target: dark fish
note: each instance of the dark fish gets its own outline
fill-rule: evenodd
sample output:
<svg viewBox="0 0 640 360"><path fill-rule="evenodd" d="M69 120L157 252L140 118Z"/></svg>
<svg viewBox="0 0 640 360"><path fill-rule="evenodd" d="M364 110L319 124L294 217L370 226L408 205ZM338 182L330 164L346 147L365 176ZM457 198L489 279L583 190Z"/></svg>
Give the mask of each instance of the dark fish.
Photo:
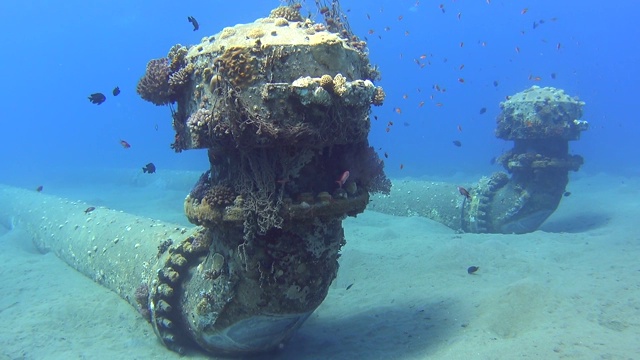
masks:
<svg viewBox="0 0 640 360"><path fill-rule="evenodd" d="M154 164L153 163L149 163L142 168L143 173L147 173L151 174L156 172L156 168Z"/></svg>
<svg viewBox="0 0 640 360"><path fill-rule="evenodd" d="M460 194L464 196L469 200L471 200L471 196L469 192L464 188L460 186L457 187L457 188Z"/></svg>
<svg viewBox="0 0 640 360"><path fill-rule="evenodd" d="M567 197L571 195L571 192L567 191L562 194L564 195L562 196Z"/></svg>
<svg viewBox="0 0 640 360"><path fill-rule="evenodd" d="M499 85L498 81L496 80L493 81L493 86L496 87Z"/></svg>
<svg viewBox="0 0 640 360"><path fill-rule="evenodd" d="M479 110L479 114L483 114L486 113L487 109L484 107Z"/></svg>
<svg viewBox="0 0 640 360"><path fill-rule="evenodd" d="M41 192L43 190L43 186L41 185L37 187L36 190L37 192Z"/></svg>
<svg viewBox="0 0 640 360"><path fill-rule="evenodd" d="M456 147L461 147L462 145L461 141L457 140L454 140L453 143Z"/></svg>
<svg viewBox="0 0 640 360"><path fill-rule="evenodd" d="M355 284L351 283L353 284L348 285L346 288L346 290L348 290Z"/></svg>
<svg viewBox="0 0 640 360"><path fill-rule="evenodd" d="M192 24L194 28L193 31L195 31L199 29L199 25L197 20L192 16L188 16L188 21Z"/></svg>
<svg viewBox="0 0 640 360"><path fill-rule="evenodd" d="M555 73L551 73L551 77L552 79L556 79L556 74Z"/></svg>
<svg viewBox="0 0 640 360"><path fill-rule="evenodd" d="M95 207L88 207L85 211L84 210L85 214L89 213L95 210Z"/></svg>
<svg viewBox="0 0 640 360"><path fill-rule="evenodd" d="M119 95L121 91L120 90L118 86L117 86L113 89L112 93L114 97L115 96Z"/></svg>
<svg viewBox="0 0 640 360"><path fill-rule="evenodd" d="M533 25L533 29L536 29L538 26L538 22L537 24L534 20Z"/></svg>
<svg viewBox="0 0 640 360"><path fill-rule="evenodd" d="M467 270L468 274L470 274L470 275L475 273L475 272L479 270L479 267L477 266L470 266Z"/></svg>
<svg viewBox="0 0 640 360"><path fill-rule="evenodd" d="M88 98L91 103L99 105L103 103L106 99L106 97L104 94L100 93L92 93Z"/></svg>

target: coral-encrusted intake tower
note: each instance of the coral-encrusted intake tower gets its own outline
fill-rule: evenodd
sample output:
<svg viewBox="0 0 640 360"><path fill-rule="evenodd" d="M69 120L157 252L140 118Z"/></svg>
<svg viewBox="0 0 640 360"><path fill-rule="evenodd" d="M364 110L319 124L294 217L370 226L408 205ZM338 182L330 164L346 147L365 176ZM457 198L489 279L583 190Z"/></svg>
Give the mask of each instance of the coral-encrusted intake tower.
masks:
<svg viewBox="0 0 640 360"><path fill-rule="evenodd" d="M185 200L185 211L190 221L205 228L206 235L188 244L174 244L169 252L191 254L194 246L208 248L201 256L184 257L186 263L169 267L150 286L151 321L158 335L167 346L178 350L191 339L210 352L235 355L268 351L283 344L324 299L338 269L338 252L345 242L341 221L348 215L356 215L364 210L372 192L389 193L390 183L383 171L383 164L368 143L370 106L383 103L384 91L372 83L379 73L370 66L364 43L352 35L338 8L334 6L323 14L331 26L305 19L292 7L279 7L270 16L253 23L229 27L191 47L174 46L166 59L152 60L138 86L141 97L158 105L176 102L177 108L172 108L175 150L208 149L210 166Z"/></svg>

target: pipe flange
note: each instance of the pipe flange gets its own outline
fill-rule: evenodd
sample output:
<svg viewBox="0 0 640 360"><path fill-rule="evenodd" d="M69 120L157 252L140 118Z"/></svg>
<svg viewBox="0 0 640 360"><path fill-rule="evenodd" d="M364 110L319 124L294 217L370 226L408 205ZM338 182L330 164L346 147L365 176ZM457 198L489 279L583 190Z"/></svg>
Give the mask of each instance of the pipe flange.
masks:
<svg viewBox="0 0 640 360"><path fill-rule="evenodd" d="M208 251L211 241L205 229L201 229L194 235L188 237L174 247L170 247L163 267L156 272L157 277L153 280L149 297L149 305L151 324L160 341L168 348L173 351L184 354L187 346L193 342L185 335L189 332L183 330L179 310L179 298L180 288L189 268L198 265L200 256Z"/></svg>
<svg viewBox="0 0 640 360"><path fill-rule="evenodd" d="M489 226L491 220L489 215L490 209L495 193L507 184L509 179L507 174L502 172L498 172L493 174L490 178L484 177L480 180L478 186L470 189L471 198L467 212L467 226L463 226L464 230L474 233L486 233L490 231Z"/></svg>

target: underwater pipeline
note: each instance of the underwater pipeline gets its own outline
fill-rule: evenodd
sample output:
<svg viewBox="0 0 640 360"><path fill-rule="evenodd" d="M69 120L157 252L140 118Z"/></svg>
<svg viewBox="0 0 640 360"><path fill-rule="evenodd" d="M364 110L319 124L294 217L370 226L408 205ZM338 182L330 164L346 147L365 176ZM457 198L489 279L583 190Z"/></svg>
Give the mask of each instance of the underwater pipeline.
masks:
<svg viewBox="0 0 640 360"><path fill-rule="evenodd" d="M526 233L534 231L555 211L566 191L569 180L569 171L578 171L583 162L582 156L569 154L569 141L578 140L582 131L587 130L589 124L582 119L584 102L568 95L561 89L534 86L510 97L500 104L501 111L497 118L496 136L502 139L514 141L514 147L495 160L509 172L497 172L488 177L482 177L476 185L460 189L457 184L438 182L406 182L394 185L394 190L390 196L378 195L370 209L398 216L423 216L442 223L455 230L474 233Z"/></svg>

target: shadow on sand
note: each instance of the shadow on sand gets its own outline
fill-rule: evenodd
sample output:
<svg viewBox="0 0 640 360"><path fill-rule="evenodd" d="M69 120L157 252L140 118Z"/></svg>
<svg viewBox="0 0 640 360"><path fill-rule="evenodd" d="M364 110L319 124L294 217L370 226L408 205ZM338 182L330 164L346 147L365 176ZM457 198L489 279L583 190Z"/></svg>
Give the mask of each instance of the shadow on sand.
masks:
<svg viewBox="0 0 640 360"><path fill-rule="evenodd" d="M555 233L580 233L600 228L608 224L611 219L610 214L590 212L586 212L582 213L574 214L570 216L564 216L545 222L539 229L543 231Z"/></svg>

